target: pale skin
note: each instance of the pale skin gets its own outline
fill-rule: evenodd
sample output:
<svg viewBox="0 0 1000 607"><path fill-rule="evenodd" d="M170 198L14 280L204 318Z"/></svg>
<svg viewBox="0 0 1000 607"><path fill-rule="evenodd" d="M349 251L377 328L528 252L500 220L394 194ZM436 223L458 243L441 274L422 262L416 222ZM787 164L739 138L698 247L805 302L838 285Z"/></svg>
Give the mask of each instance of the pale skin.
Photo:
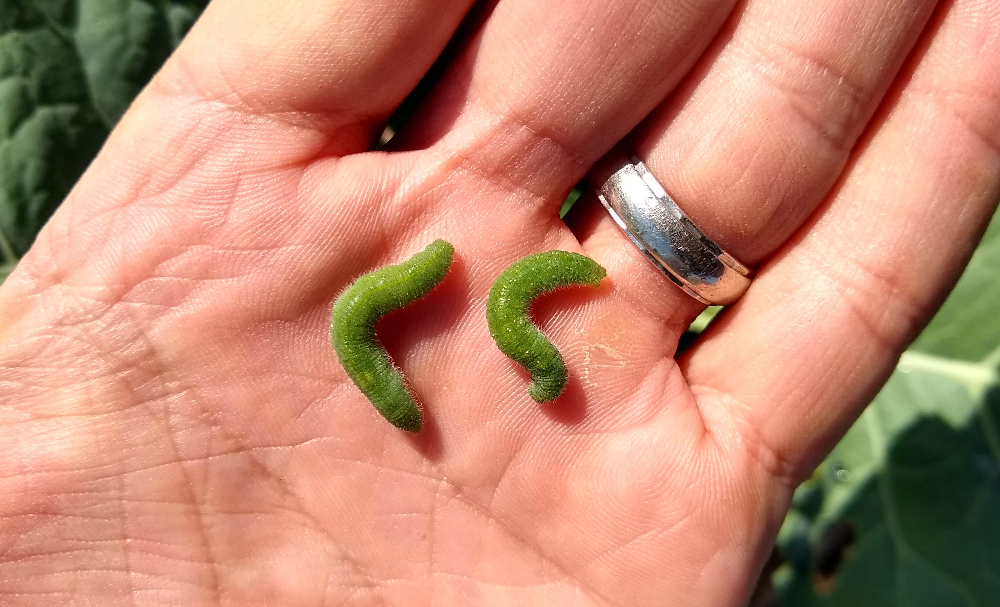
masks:
<svg viewBox="0 0 1000 607"><path fill-rule="evenodd" d="M384 153L365 153L386 119L434 61L469 9L470 0L216 0L125 119L0 292L0 590L12 605L608 605L737 606L746 602L795 487L861 412L958 276L1000 198L1000 5L994 0L752 0L734 7L734 0L500 0L492 12L480 11L442 82ZM750 291L690 351L674 359L677 338L702 308L650 266L588 195L565 224L555 214L569 189L622 140L650 168L704 232L760 272ZM414 438L386 423L345 376L326 337L330 303L357 275L407 258L439 237L457 248L453 271L430 297L385 320L379 333L425 407L425 429ZM486 293L503 267L528 254L553 249L585 253L609 270L601 289L560 292L541 301L536 318L565 357L571 380L563 398L542 407L527 398L527 377L494 347L485 322Z"/></svg>

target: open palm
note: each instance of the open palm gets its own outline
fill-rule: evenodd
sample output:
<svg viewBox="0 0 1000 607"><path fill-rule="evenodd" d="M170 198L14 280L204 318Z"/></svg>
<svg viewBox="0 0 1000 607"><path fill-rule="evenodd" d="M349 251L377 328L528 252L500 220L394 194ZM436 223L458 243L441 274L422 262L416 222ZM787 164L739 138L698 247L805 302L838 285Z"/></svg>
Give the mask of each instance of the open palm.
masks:
<svg viewBox="0 0 1000 607"><path fill-rule="evenodd" d="M3 448L0 588L17 604L350 605L738 605L745 602L795 486L860 412L956 277L993 208L1000 184L1000 10L995 0L781 0L657 2L650 0L505 0L473 8L471 0L215 1L173 58L129 111L96 161L0 292L0 444ZM680 359L673 358L679 336L701 307L656 272L587 194L565 223L556 214L569 189L623 139L622 149L643 159L702 230L760 273L747 295ZM385 319L378 332L425 407L425 429L411 436L386 424L344 374L327 339L329 304L358 275L406 258L438 237L454 243L457 258L446 280L426 299ZM524 254L554 249L584 252L606 267L610 277L598 291L568 289L539 301L535 317L566 357L571 383L562 398L540 407L527 397L527 375L495 349L485 323L485 298L496 274ZM386 120L456 33L455 61L386 152L367 152Z"/></svg>

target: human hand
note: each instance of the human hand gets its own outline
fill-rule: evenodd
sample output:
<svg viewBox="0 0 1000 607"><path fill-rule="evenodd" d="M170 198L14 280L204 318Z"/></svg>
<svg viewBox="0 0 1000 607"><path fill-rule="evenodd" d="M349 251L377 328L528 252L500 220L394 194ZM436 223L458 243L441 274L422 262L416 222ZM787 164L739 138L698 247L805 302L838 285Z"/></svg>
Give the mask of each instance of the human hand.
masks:
<svg viewBox="0 0 1000 607"><path fill-rule="evenodd" d="M738 605L745 602L795 487L868 402L957 276L1000 195L1000 8L995 1L752 0L734 10L734 0L686 2L501 0L466 41L445 77L384 153L364 153L386 119L438 56L472 3L427 0L295 2L217 0L123 120L96 161L0 291L0 441L4 454L0 579L8 600L26 604L451 604ZM568 190L625 136L624 148L636 152L707 235L760 272L749 292L677 361L676 341L702 307L659 275L589 196L564 223L555 214ZM409 256L437 237L457 247L453 271L430 297L386 319L380 334L425 407L425 430L413 437L388 426L345 376L327 340L329 303L357 275ZM526 254L553 249L584 252L609 269L600 291L565 291L539 302L537 318L565 356L572 380L563 398L541 407L527 397L526 378L492 343L485 322L486 292L501 269Z"/></svg>

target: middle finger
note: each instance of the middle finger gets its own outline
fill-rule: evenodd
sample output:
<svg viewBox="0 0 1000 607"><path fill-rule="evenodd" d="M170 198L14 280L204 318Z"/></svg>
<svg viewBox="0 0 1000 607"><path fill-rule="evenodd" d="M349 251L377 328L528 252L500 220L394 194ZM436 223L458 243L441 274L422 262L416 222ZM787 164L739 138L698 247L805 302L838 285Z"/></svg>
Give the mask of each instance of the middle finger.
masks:
<svg viewBox="0 0 1000 607"><path fill-rule="evenodd" d="M566 193L604 153L658 105L692 65L723 24L736 0L684 0L676 3L653 0L500 0L475 36L433 92L390 145L390 149L426 148L443 161L444 169L499 188L501 194L539 204L531 205L551 220Z"/></svg>

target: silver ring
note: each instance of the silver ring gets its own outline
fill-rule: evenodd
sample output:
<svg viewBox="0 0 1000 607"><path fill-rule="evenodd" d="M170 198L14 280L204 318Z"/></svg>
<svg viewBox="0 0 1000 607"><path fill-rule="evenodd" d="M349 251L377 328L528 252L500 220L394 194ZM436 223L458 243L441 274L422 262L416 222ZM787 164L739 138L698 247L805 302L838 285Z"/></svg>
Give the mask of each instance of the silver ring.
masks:
<svg viewBox="0 0 1000 607"><path fill-rule="evenodd" d="M752 272L702 233L689 219L642 162L633 157L630 161L624 159L612 168L610 176L604 180L597 193L600 200L615 221L628 237L663 273L688 294L704 304L715 305L727 305L733 303L743 295L751 283Z"/></svg>

